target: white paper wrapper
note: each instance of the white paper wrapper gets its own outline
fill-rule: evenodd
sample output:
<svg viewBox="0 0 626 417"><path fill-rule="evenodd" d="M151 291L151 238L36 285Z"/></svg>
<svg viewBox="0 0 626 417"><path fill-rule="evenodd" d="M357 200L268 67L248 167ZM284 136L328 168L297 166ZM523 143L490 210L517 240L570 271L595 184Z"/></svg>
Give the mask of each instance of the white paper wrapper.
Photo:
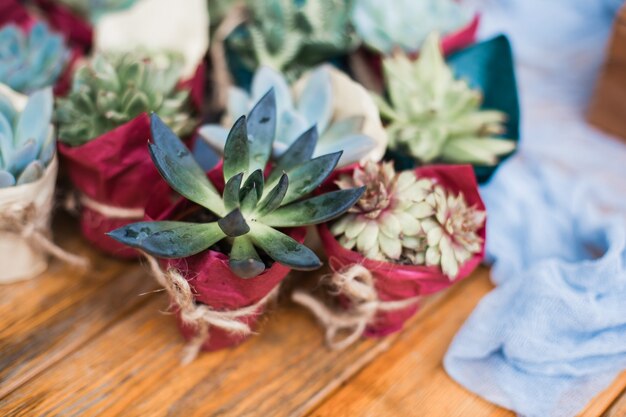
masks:
<svg viewBox="0 0 626 417"><path fill-rule="evenodd" d="M190 78L205 55L209 45L209 14L206 0L139 0L134 6L126 10L104 15L96 24L94 30L94 46L97 51L119 51L123 52L144 49L150 51L157 51L170 50L182 53L185 59L185 65L183 71L183 78Z"/></svg>
<svg viewBox="0 0 626 417"><path fill-rule="evenodd" d="M35 228L43 234L50 234L50 220L58 166L56 155L47 168L42 178L35 182L13 187L0 189L0 285L28 279L35 277L45 271L48 265L48 253L35 245L16 231L6 231L12 226L4 223L3 216L17 209L33 204L36 209Z"/></svg>

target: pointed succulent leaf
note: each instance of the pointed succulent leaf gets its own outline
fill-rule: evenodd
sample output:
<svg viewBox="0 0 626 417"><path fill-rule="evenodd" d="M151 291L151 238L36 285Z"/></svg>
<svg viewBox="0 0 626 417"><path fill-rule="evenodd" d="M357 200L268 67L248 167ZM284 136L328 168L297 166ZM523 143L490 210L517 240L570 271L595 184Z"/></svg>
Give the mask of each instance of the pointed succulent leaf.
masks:
<svg viewBox="0 0 626 417"><path fill-rule="evenodd" d="M272 147L276 131L276 123L277 119L275 94L273 89L270 89L256 104L250 112L247 121L247 127L250 162L249 170L264 169L271 155Z"/></svg>
<svg viewBox="0 0 626 417"><path fill-rule="evenodd" d="M332 84L328 68L323 66L311 72L304 88L298 99L297 107L299 112L303 115L310 124L317 124L319 131L324 132L332 118L333 110Z"/></svg>
<svg viewBox="0 0 626 417"><path fill-rule="evenodd" d="M375 148L377 144L374 139L366 135L358 133L354 133L345 136L333 142L325 141L327 140L321 141L317 147L314 155L323 155L331 152L337 149L349 149L349 152L345 152L339 162L343 166L347 166L359 162Z"/></svg>
<svg viewBox="0 0 626 417"><path fill-rule="evenodd" d="M5 170L0 170L0 188L4 188L13 186L16 182L14 176L12 174Z"/></svg>
<svg viewBox="0 0 626 417"><path fill-rule="evenodd" d="M139 222L128 225L108 233L112 238L126 245L143 250L154 256L165 258L181 258L193 255L205 250L225 237L225 235L216 222L203 224L174 221L160 221L158 222Z"/></svg>
<svg viewBox="0 0 626 417"><path fill-rule="evenodd" d="M287 192L289 185L288 174L283 173L275 187L271 190L265 198L258 204L256 212L257 216L262 216L266 214L271 212L280 206Z"/></svg>
<svg viewBox="0 0 626 417"><path fill-rule="evenodd" d="M37 158L38 148L37 150L37 145L34 139L29 139L20 146L11 156L11 161L8 166L9 170L14 173L18 173L25 169L28 164Z"/></svg>
<svg viewBox="0 0 626 417"><path fill-rule="evenodd" d="M365 123L365 116L351 116L330 124L328 128L323 131L322 142L333 142L347 135L354 133L361 132Z"/></svg>
<svg viewBox="0 0 626 417"><path fill-rule="evenodd" d="M242 202L247 197L251 190L254 190L256 195L256 200L260 199L262 195L264 187L264 180L263 173L261 169L257 169L247 178L244 184L241 188L239 195Z"/></svg>
<svg viewBox="0 0 626 417"><path fill-rule="evenodd" d="M232 271L238 276L245 279L257 276L265 270L265 265L257 253L251 240L248 236L240 236L235 238L234 239L229 258L229 265Z"/></svg>
<svg viewBox="0 0 626 417"><path fill-rule="evenodd" d="M233 176L241 172L247 173L249 166L249 153L248 138L246 124L246 117L242 116L235 122L228 135L224 149L223 175L226 181Z"/></svg>
<svg viewBox="0 0 626 417"><path fill-rule="evenodd" d="M286 151L278 160L268 178L268 184L274 184L281 174L305 162L310 160L315 151L318 139L318 129L314 126L302 134Z"/></svg>
<svg viewBox="0 0 626 417"><path fill-rule="evenodd" d="M16 184L19 185L24 184L35 181L42 177L45 169L43 164L40 161L36 160L30 162L22 172L17 179Z"/></svg>
<svg viewBox="0 0 626 417"><path fill-rule="evenodd" d="M241 208L242 212L247 214L251 213L255 209L258 202L258 198L259 198L258 194L256 190L256 183L252 183L252 187L248 191L243 198L241 202Z"/></svg>
<svg viewBox="0 0 626 417"><path fill-rule="evenodd" d="M14 143L17 147L32 138L35 142L37 151L39 151L41 144L46 138L44 135L50 122L52 113L53 103L52 88L46 88L46 89L35 92L29 98L25 108L20 115L18 123L15 132Z"/></svg>
<svg viewBox="0 0 626 417"><path fill-rule="evenodd" d="M332 172L335 168L341 157L342 151L331 154L325 155L311 160L289 171L290 184L282 203L284 205L294 201L316 189Z"/></svg>
<svg viewBox="0 0 626 417"><path fill-rule="evenodd" d="M225 209L229 212L240 206L240 191L243 173L239 173L229 179L226 183L223 194L223 198Z"/></svg>
<svg viewBox="0 0 626 417"><path fill-rule="evenodd" d="M219 220L217 223L222 231L228 236L233 237L244 235L249 232L250 228L242 214L242 212L237 208L232 211L227 215Z"/></svg>
<svg viewBox="0 0 626 417"><path fill-rule="evenodd" d="M308 199L283 206L260 218L261 222L268 226L275 227L292 227L322 223L331 220L345 212L355 204L363 193L365 189L365 187L350 189L334 191Z"/></svg>
<svg viewBox="0 0 626 417"><path fill-rule="evenodd" d="M322 264L313 251L286 235L270 227L260 223L253 223L250 236L254 244L259 247L269 255L274 260L282 264L297 270L313 270L319 268Z"/></svg>
<svg viewBox="0 0 626 417"><path fill-rule="evenodd" d="M223 215L225 212L224 205L221 198L205 175L199 175L198 170L191 168L192 164L187 163L186 157L169 156L155 144L149 144L149 151L152 159L159 172L172 188L188 199L207 208L217 215Z"/></svg>
<svg viewBox="0 0 626 417"><path fill-rule="evenodd" d="M214 149L220 153L223 151L228 135L228 130L222 126L209 124L201 127L198 131L201 138L209 145Z"/></svg>

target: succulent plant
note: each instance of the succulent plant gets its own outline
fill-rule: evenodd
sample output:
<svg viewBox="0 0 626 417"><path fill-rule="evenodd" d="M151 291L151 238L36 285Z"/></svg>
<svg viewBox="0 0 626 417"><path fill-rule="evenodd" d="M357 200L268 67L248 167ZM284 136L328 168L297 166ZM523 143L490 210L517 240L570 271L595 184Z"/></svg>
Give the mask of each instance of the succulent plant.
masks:
<svg viewBox="0 0 626 417"><path fill-rule="evenodd" d="M56 0L79 14L95 22L100 16L109 13L124 10L133 6L138 0Z"/></svg>
<svg viewBox="0 0 626 417"><path fill-rule="evenodd" d="M330 230L338 238L341 245L348 249L357 251L370 259L410 265L433 265L441 267L442 271L452 279L458 275L459 266L481 250L482 238L477 234L485 220L485 212L468 206L463 196L449 194L430 178L420 178L412 171L395 172L392 161L378 164L371 162L354 170L351 175L342 175L336 182L340 189L348 189L365 185L366 190L354 207L332 224Z"/></svg>
<svg viewBox="0 0 626 417"><path fill-rule="evenodd" d="M367 46L385 55L391 54L397 47L408 53L416 52L431 32L436 31L446 34L454 31L468 24L472 17L471 11L455 0L395 0L392 8L388 3L378 0L355 0L351 12L351 19L356 31Z"/></svg>
<svg viewBox="0 0 626 417"><path fill-rule="evenodd" d="M280 157L302 134L313 126L317 126L319 137L314 157L340 150L345 150L339 165L348 165L359 161L376 147L376 141L363 133L364 117L355 116L342 119L334 118L333 101L333 88L329 68L321 66L311 72L305 83L301 93L295 99L286 79L279 73L268 67L261 67L255 73L250 94L236 86L229 89L227 114L222 123L228 125L241 116L247 114L255 103L270 89L275 90L277 111L276 139L273 144L273 157ZM227 140L228 129L221 125L211 124L200 128L199 133L214 149L221 153Z"/></svg>
<svg viewBox="0 0 626 417"><path fill-rule="evenodd" d="M339 190L306 198L333 170L339 160L340 152L311 159L317 138L316 128L311 128L296 141L275 164L268 175L263 174L269 159L275 134L276 110L274 93L270 90L250 112L249 117L243 116L236 121L226 143L223 162L224 192L220 195L185 146L157 116L152 116L153 143L149 145L152 159L166 181L180 194L210 211L217 220L209 223L194 223L182 221L164 221L135 223L113 231L109 235L123 243L141 249L157 257L180 258L198 254L224 239L230 247L230 266L233 272L244 279L256 276L265 270L263 254L280 263L296 269L315 269L322 264L312 251L275 228L296 227L324 222L339 216L353 205L362 194L363 189Z"/></svg>
<svg viewBox="0 0 626 417"><path fill-rule="evenodd" d="M178 135L185 135L193 129L194 121L190 114L189 91L177 89L183 60L178 54L165 53L142 58L130 53L118 54L97 55L75 71L71 89L68 96L57 100L56 120L59 124L59 136L62 141L73 146L81 145L131 120L143 112L151 111L159 114Z"/></svg>
<svg viewBox="0 0 626 417"><path fill-rule="evenodd" d="M19 27L13 24L6 25L0 29L0 82L5 84L17 91L27 93L50 86L53 86L63 70L69 58L70 53L61 35L53 34L43 22L38 22L26 33Z"/></svg>
<svg viewBox="0 0 626 417"><path fill-rule="evenodd" d="M228 44L241 58L248 69L253 70L259 66L266 65L286 74L288 79L294 80L306 70L327 60L353 50L358 45L358 40L349 21L350 0L257 0L249 4L251 19L244 27L244 34L239 36L235 33L228 38Z"/></svg>
<svg viewBox="0 0 626 417"><path fill-rule="evenodd" d="M13 92L6 87L0 84L0 188L24 184L35 181L41 177L55 153L56 145L54 134L54 129L51 123L53 103L53 96L50 88L34 92L30 97L26 98Z"/></svg>
<svg viewBox="0 0 626 417"><path fill-rule="evenodd" d="M477 165L496 165L499 157L515 150L515 142L493 137L504 133L505 114L498 111L480 110L482 96L479 91L473 89L463 80L456 79L451 70L444 61L439 45L439 36L433 33L426 41L418 59L414 63L405 55L400 53L383 61L385 80L389 97L389 103L380 97L376 97L382 117L389 121L387 131L389 135L390 147L408 153L421 162L429 162L437 160L455 163L471 163Z"/></svg>

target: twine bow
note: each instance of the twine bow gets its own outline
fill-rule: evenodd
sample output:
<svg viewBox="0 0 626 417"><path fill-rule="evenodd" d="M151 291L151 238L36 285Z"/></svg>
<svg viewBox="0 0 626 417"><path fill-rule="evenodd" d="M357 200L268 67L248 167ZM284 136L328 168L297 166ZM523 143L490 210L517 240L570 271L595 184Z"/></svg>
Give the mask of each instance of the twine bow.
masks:
<svg viewBox="0 0 626 417"><path fill-rule="evenodd" d="M65 209L71 213L76 213L79 206L85 207L110 219L135 220L143 219L146 211L142 208L129 208L109 205L95 200L84 194L71 193L67 195L64 203Z"/></svg>
<svg viewBox="0 0 626 417"><path fill-rule="evenodd" d="M157 260L153 257L144 253L153 275L159 284L164 287L179 310L182 322L195 329L197 333L188 344L181 360L182 364L188 364L196 358L202 346L210 336L209 331L211 326L220 328L234 335L246 336L251 334L252 330L248 324L239 319L259 314L261 308L277 295L278 291L277 287L260 300L253 304L239 309L220 311L203 304L197 304L191 288L187 280L176 270L171 268L166 271L162 270Z"/></svg>
<svg viewBox="0 0 626 417"><path fill-rule="evenodd" d="M11 206L3 208L0 214L0 230L17 234L33 245L41 249L50 255L68 264L83 268L89 267L89 261L84 257L72 254L58 246L48 237L46 217L51 208L49 204L38 208L34 203L24 204L15 204Z"/></svg>
<svg viewBox="0 0 626 417"><path fill-rule="evenodd" d="M343 312L336 312L330 309L322 302L306 291L298 290L291 295L293 301L309 309L325 329L325 338L327 346L333 350L343 350L358 340L364 333L368 325L373 322L378 312L383 311L392 311L405 309L417 303L422 298L418 296L396 301L383 301L379 299L375 286L374 277L370 270L360 264L353 264L342 268L333 269L333 273L323 278L333 289L334 294L346 296L350 302L350 310ZM342 339L337 337L340 332L348 332Z"/></svg>

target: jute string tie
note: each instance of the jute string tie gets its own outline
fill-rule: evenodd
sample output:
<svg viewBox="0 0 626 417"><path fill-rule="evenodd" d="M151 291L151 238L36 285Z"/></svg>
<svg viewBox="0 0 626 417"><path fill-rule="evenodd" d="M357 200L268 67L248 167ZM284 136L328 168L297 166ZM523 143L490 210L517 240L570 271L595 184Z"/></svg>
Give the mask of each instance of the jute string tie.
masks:
<svg viewBox="0 0 626 417"><path fill-rule="evenodd" d="M210 336L209 330L211 326L220 328L234 335L246 336L251 334L252 330L248 324L239 319L259 314L261 310L269 301L277 296L278 286L257 302L251 305L234 310L219 311L203 304L197 304L192 290L188 282L176 269L170 268L164 271L154 257L144 253L152 273L159 284L163 286L171 298L173 303L178 307L182 322L195 329L196 333L186 347L181 363L187 364L193 361L198 354L202 346Z"/></svg>
<svg viewBox="0 0 626 417"><path fill-rule="evenodd" d="M331 286L335 295L344 295L350 302L350 307L348 311L336 312L329 308L321 301L306 291L298 290L292 294L292 300L310 310L325 329L325 338L327 346L333 350L343 350L357 341L364 333L368 325L373 322L377 313L381 311L389 311L402 310L418 303L421 298L418 296L396 301L383 301L379 299L375 286L375 279L370 270L360 264L354 264L334 271L322 279ZM339 337L340 332L345 334L344 338Z"/></svg>
<svg viewBox="0 0 626 417"><path fill-rule="evenodd" d="M47 230L47 217L51 209L51 203L38 208L33 202L25 205L21 204L14 204L8 207L3 208L0 214L0 230L15 233L23 237L27 242L66 263L78 267L85 268L89 266L89 261L85 258L71 253L61 248L52 241Z"/></svg>
<svg viewBox="0 0 626 417"><path fill-rule="evenodd" d="M146 211L142 208L129 208L110 205L97 201L82 193L72 193L67 195L65 202L65 209L72 213L76 213L79 206L85 207L110 219L137 220L143 219Z"/></svg>

